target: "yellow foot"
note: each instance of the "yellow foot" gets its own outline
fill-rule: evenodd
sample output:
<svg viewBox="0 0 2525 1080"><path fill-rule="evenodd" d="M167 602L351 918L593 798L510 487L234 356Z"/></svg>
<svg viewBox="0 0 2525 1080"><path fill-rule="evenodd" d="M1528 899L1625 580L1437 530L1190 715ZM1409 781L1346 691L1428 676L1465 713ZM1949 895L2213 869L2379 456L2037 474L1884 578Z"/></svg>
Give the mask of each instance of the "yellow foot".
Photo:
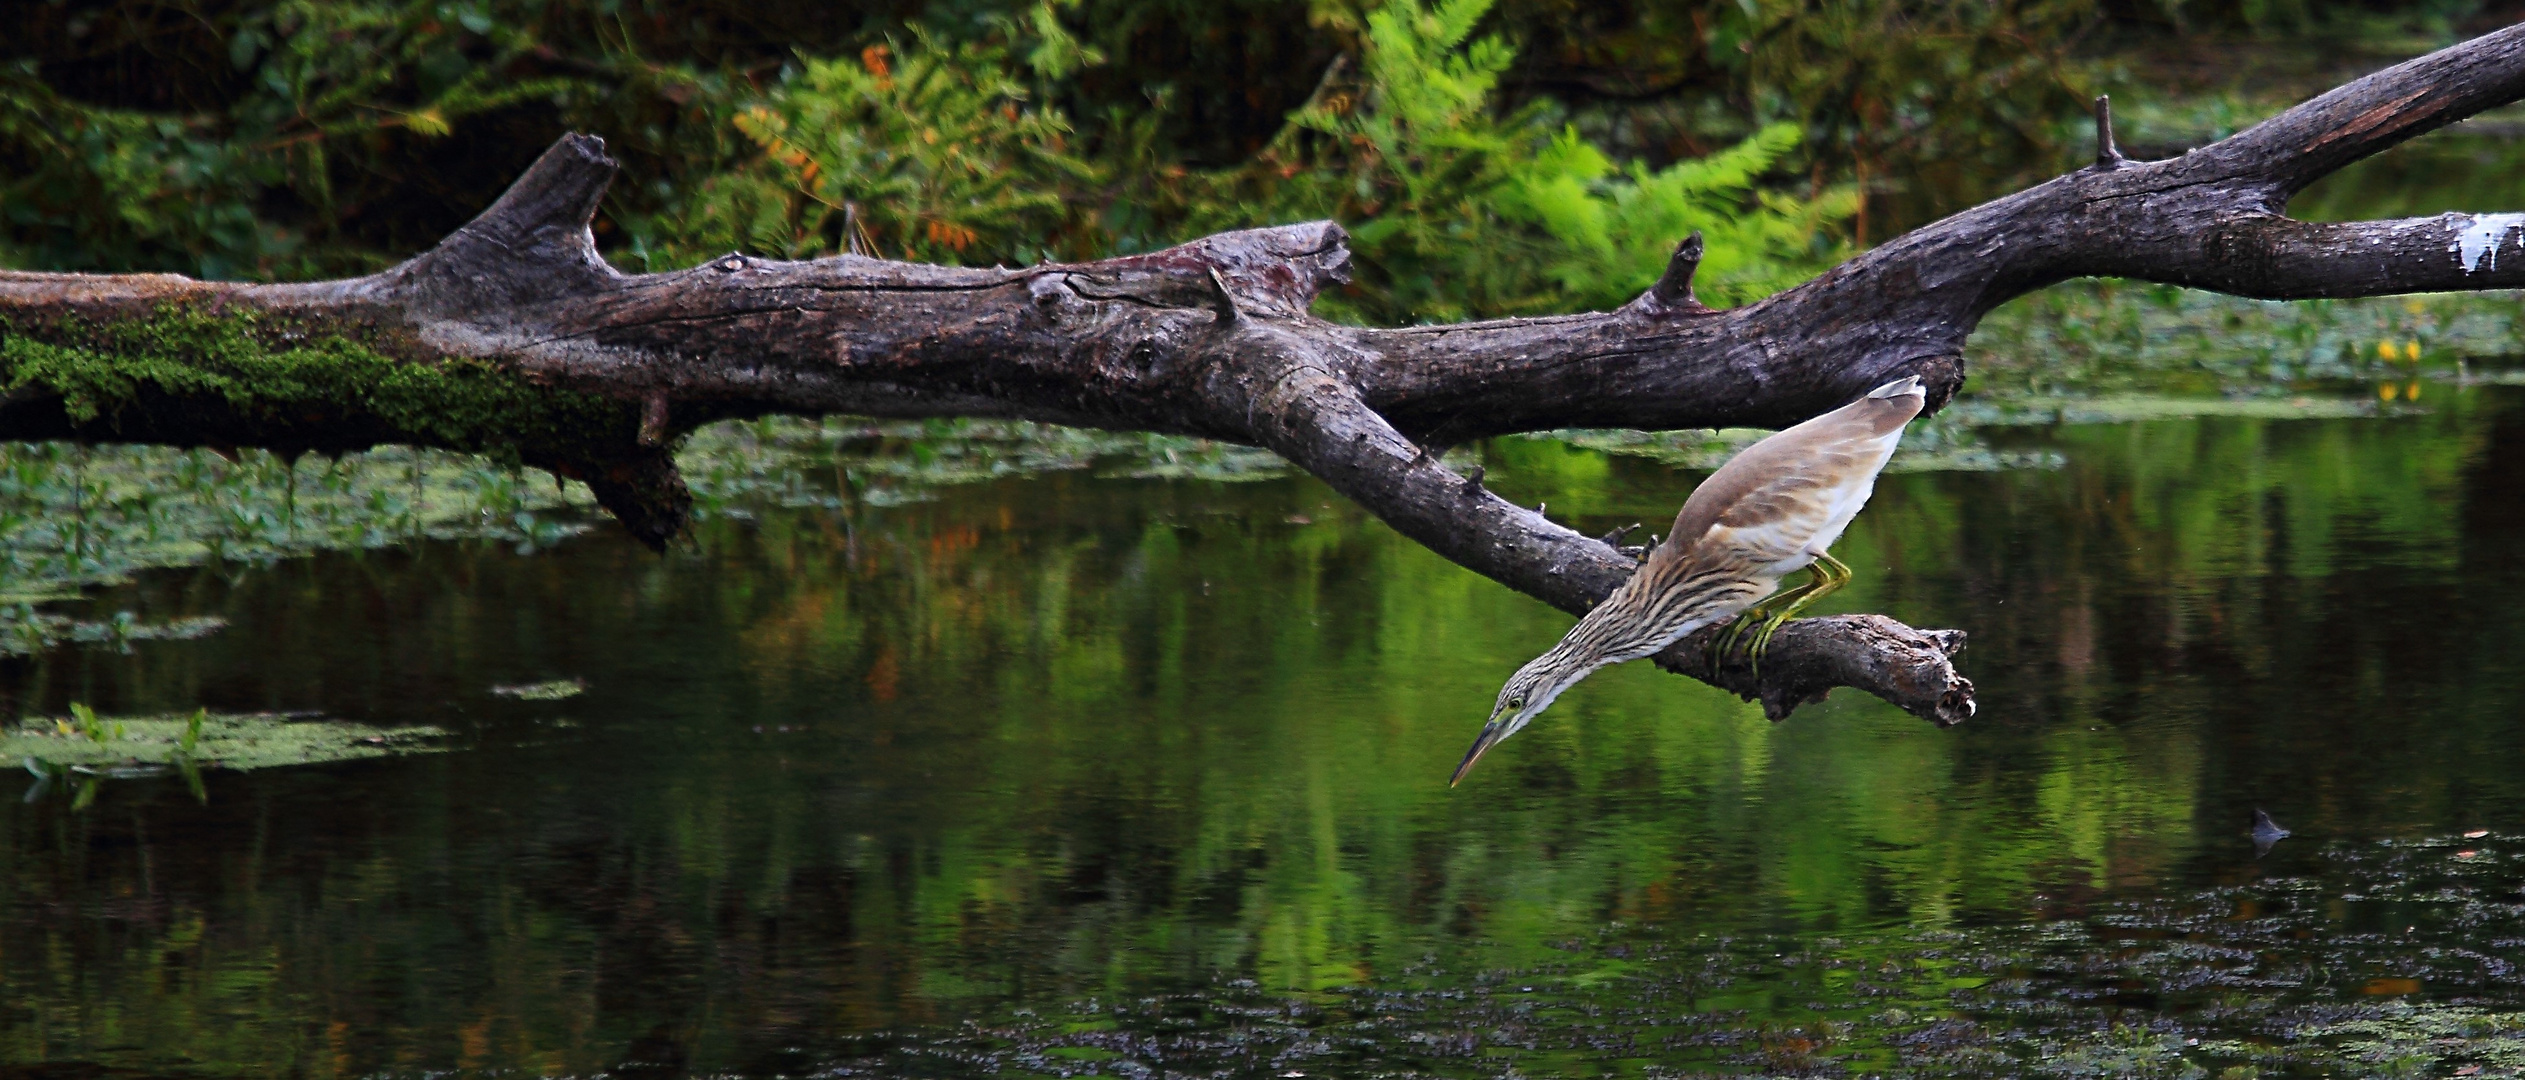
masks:
<svg viewBox="0 0 2525 1080"><path fill-rule="evenodd" d="M1810 581L1768 608L1760 625L1752 629L1752 638L1747 648L1748 666L1758 682L1760 661L1779 627L1815 601L1843 587L1854 575L1847 566L1828 554L1819 554L1809 566Z"/></svg>

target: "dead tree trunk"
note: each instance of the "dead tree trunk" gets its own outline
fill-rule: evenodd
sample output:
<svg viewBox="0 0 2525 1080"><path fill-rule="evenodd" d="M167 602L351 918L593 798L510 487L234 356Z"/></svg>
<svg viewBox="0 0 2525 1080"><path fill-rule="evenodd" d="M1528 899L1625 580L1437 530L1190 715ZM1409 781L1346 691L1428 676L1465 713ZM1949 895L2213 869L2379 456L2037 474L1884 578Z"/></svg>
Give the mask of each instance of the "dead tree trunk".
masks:
<svg viewBox="0 0 2525 1080"><path fill-rule="evenodd" d="M2227 140L2164 161L2130 162L2114 150L2101 101L2096 164L1901 236L1793 290L1743 308L1714 312L1692 298L1697 244L1682 245L1663 281L1616 312L1398 329L1334 326L1307 313L1313 295L1346 275L1345 234L1325 222L1220 234L1149 255L1017 269L955 269L845 256L794 264L733 254L681 272L625 276L598 257L587 227L616 167L595 137L564 137L485 213L426 254L372 277L312 284L244 286L157 275L0 274L0 437L345 451L396 442L498 453L584 481L635 536L659 545L682 529L689 502L667 449L679 435L712 420L770 414L999 417L1220 438L1274 449L1440 555L1572 613L1584 611L1633 571L1630 557L1499 498L1439 462L1435 444L1562 427L1785 426L1906 373L1922 376L1941 406L1963 381L1962 344L1983 314L2010 298L2076 276L2113 275L2276 299L2525 286L2524 219L2503 214L2319 225L2284 216L2292 195L2350 162L2525 94L2525 27L2513 27L2357 80ZM1661 665L1762 702L1775 719L1836 686L1856 686L1943 725L1972 715L1972 685L1951 667L1961 632L1916 630L1877 615L1798 620L1781 630L1761 673L1706 667L1694 639L1658 657Z"/></svg>

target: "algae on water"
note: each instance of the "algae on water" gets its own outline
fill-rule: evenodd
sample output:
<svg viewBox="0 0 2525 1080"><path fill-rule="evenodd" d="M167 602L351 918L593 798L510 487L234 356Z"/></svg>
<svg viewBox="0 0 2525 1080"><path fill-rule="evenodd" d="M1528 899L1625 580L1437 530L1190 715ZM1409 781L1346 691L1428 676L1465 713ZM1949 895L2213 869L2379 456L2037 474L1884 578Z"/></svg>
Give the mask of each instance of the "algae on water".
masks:
<svg viewBox="0 0 2525 1080"><path fill-rule="evenodd" d="M1975 400L1957 405L1958 419L1979 427L2044 426L2055 424L2105 424L2201 418L2275 419L2330 419L2372 417L2398 412L2371 400L2295 394L2285 397L2186 397L2138 394L2117 394L2074 398L2035 396L2009 399Z"/></svg>
<svg viewBox="0 0 2525 1080"><path fill-rule="evenodd" d="M525 684L500 685L490 688L493 695L524 701L552 701L565 700L584 693L588 685L584 679L570 678Z"/></svg>
<svg viewBox="0 0 2525 1080"><path fill-rule="evenodd" d="M2334 300L2262 301L2164 285L2101 278L2057 285L2006 304L1986 318L1967 345L1968 396L1986 402L2036 397L2085 398L2123 395L2217 397L2341 396L2384 381L2400 382L2421 375L2457 375L2469 365L2505 366L2525 348L2525 329L2515 292L2487 292Z"/></svg>
<svg viewBox="0 0 2525 1080"><path fill-rule="evenodd" d="M290 460L254 450L231 460L208 451L49 443L0 445L0 653L31 653L62 640L120 645L153 638L198 636L218 629L215 619L144 625L123 614L83 620L39 607L77 598L82 587L120 582L149 569L224 562L262 563L324 550L386 547L416 539L486 538L533 547L548 546L589 527L573 518L593 501L583 486L536 483L536 475L453 453L387 448L334 460Z"/></svg>
<svg viewBox="0 0 2525 1080"><path fill-rule="evenodd" d="M1645 458L1672 466L1700 470L1714 470L1745 448L1771 432L1757 429L1730 428L1653 432L1619 429L1564 429L1525 437L1552 440L1606 453ZM1968 426L1941 422L1935 417L1915 423L1904 435L1900 449L1887 467L1887 472L1983 472L2010 469L2055 469L2066 463L2061 453L2047 450L2003 450L1990 447Z"/></svg>
<svg viewBox="0 0 2525 1080"><path fill-rule="evenodd" d="M1233 482L1293 476L1294 468L1270 451L1209 440L1165 435L1090 430L1020 421L976 420L876 421L836 417L820 420L774 417L715 425L696 432L678 452L678 465L695 494L697 517L746 517L758 506L837 509L853 505L886 506L924 500L935 487L1054 472L1092 470L1103 477Z"/></svg>
<svg viewBox="0 0 2525 1080"><path fill-rule="evenodd" d="M0 654L31 654L65 641L126 647L137 641L203 636L225 625L215 616L145 623L124 612L82 618L54 609L89 586L117 583L148 569L222 563L264 563L321 551L383 548L418 540L485 539L536 551L596 527L594 500L584 485L455 453L390 446L333 459L292 460L257 450L226 457L203 449L0 443ZM1268 451L1181 437L1112 433L1003 421L864 422L776 418L708 427L688 440L678 457L702 518L747 518L764 508L850 510L920 501L935 487L1057 471L1089 470L1126 477L1233 481L1287 476L1291 468Z"/></svg>
<svg viewBox="0 0 2525 1080"><path fill-rule="evenodd" d="M0 767L21 768L30 763L102 773L155 766L174 767L186 756L196 765L238 771L444 751L445 730L428 726L383 727L333 719L295 717L273 713L205 714L188 756L183 749L193 714L103 718L94 733L67 719L34 718L0 735Z"/></svg>

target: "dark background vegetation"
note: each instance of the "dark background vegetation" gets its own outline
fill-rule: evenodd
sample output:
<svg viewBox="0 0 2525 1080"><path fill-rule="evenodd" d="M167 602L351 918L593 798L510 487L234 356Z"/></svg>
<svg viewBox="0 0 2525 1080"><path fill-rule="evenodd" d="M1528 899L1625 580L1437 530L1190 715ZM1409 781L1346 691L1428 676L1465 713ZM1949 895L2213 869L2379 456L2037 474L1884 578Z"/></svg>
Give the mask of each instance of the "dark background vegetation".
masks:
<svg viewBox="0 0 2525 1080"><path fill-rule="evenodd" d="M994 165L1011 186L988 219L904 218L901 244L870 237L877 253L986 262L1150 247L1214 228L1299 213L1414 215L1461 234L1469 207L1559 131L1572 128L1614 161L1659 168L1726 149L1784 120L1803 138L1758 160L1763 188L1803 202L1818 259L2076 162L2086 101L2137 67L2193 89L2236 84L2269 54L2334 58L2348 71L2501 24L2525 9L2509 0L2368 0L1499 0L1474 31L1515 51L1479 105L1481 132L1527 148L1414 178L1377 174L1337 122L1292 123L1305 106L1373 110L1377 86L1356 86L1375 4L1367 0L859 0L850 4L793 0L12 0L0 40L0 262L27 268L179 271L216 277L305 278L366 270L423 249L483 206L562 131L599 132L627 167L599 225L600 243L627 265L666 267L733 246L764 247L763 212L725 178L778 165L782 153L740 123L822 59L888 72L909 53L943 56L1010 120L1045 124ZM1632 281L1511 282L1456 306L1410 297L1358 302L1363 317L1397 319L1574 305ZM894 200L843 191L830 216L789 210L793 256L848 248L852 229L884 224ZM1368 288L1417 272L1370 241ZM809 204L820 178L791 170L771 184ZM2301 58L2289 75L2312 88L2338 73ZM1826 193L1854 188L1867 198L1836 212ZM1060 168L1023 158L1049 147Z"/></svg>

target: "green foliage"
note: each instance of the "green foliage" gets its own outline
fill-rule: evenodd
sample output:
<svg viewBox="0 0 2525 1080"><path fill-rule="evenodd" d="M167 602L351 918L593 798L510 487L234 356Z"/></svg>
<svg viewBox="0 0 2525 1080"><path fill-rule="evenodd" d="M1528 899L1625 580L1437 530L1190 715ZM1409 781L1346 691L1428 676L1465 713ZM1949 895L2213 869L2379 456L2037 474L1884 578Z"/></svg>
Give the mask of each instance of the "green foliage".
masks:
<svg viewBox="0 0 2525 1080"><path fill-rule="evenodd" d="M222 28L228 61L252 86L217 109L171 114L87 103L59 92L28 62L0 69L0 159L11 163L0 179L8 230L0 255L20 264L79 269L172 269L213 278L306 276L380 262L380 254L348 246L330 222L348 209L331 154L396 131L423 140L444 138L462 121L569 92L567 78L511 78L507 68L537 43L517 20L494 18L489 7L424 0L284 0L230 11ZM283 226L261 211L274 200L298 203L308 232Z"/></svg>
<svg viewBox="0 0 2525 1080"><path fill-rule="evenodd" d="M1798 139L1794 129L1774 126L1724 153L1654 171L1637 164L1619 170L1602 150L1531 108L1501 116L1492 98L1515 53L1497 37L1471 37L1491 0L1444 0L1431 9L1400 0L1369 15L1361 82L1313 103L1294 118L1296 128L1319 135L1302 174L1316 181L1285 192L1279 205L1333 214L1352 226L1366 287L1338 298L1349 314L1371 322L1451 321L1469 316L1558 311L1619 304L1654 282L1675 242L1696 229L1708 236L1706 297L1727 304L1756 298L1818 270L1837 252L1824 240L1829 224L1855 211L1855 199L1844 191L1810 202L1756 190L1757 179Z"/></svg>
<svg viewBox="0 0 2525 1080"><path fill-rule="evenodd" d="M1694 285L1705 302L1732 306L1783 289L1821 269L1838 252L1823 239L1858 210L1858 192L1843 187L1811 201L1759 189L1760 176L1800 142L1796 127L1776 123L1729 150L1655 171L1635 162L1618 170L1601 152L1569 132L1554 141L1554 167L1512 178L1500 204L1505 215L1544 226L1563 246L1543 271L1577 307L1602 307L1625 301L1653 283L1672 255L1671 237L1702 232L1706 252Z"/></svg>
<svg viewBox="0 0 2525 1080"><path fill-rule="evenodd" d="M1838 252L1825 238L1857 205L1846 190L1808 201L1758 189L1762 174L1797 142L1794 128L1775 126L1723 154L1658 170L1616 167L1606 153L1530 108L1503 112L1497 86L1516 52L1497 36L1474 36L1492 0L1448 0L1430 9L1402 0L1367 15L1356 77L1332 79L1260 152L1236 167L1192 171L1164 162L1149 119L1108 118L1091 139L1043 99L1061 96L1060 78L1092 72L1097 56L1063 33L1048 4L989 42L953 44L925 31L851 59L809 59L730 122L762 152L705 183L673 211L634 225L635 245L649 265L678 266L734 245L792 257L847 251L955 263L1081 258L1160 245L1221 229L1331 216L1352 229L1362 279L1323 303L1334 316L1388 324L1620 304L1655 279L1676 241L1697 228L1710 238L1705 295L1726 303L1759 297L1821 268Z"/></svg>
<svg viewBox="0 0 2525 1080"><path fill-rule="evenodd" d="M1869 195L1849 227L1863 245L1983 197L2056 174L2085 137L2079 125L2100 69L2091 43L2113 21L2099 0L1504 0L1490 28L1528 44L1509 79L1520 100L1560 112L1618 159L1660 165L1715 152L1772 124L1793 123L1807 136L1782 170L1800 177L1809 197L1852 180Z"/></svg>
<svg viewBox="0 0 2525 1080"><path fill-rule="evenodd" d="M2086 137L2076 124L2092 98L2092 73L2069 53L2099 14L2093 0L1760 0L1740 6L1748 13L1736 76L1739 92L1771 102L1760 112L1799 124L1824 151L1824 162L1852 170L1861 185L1905 196L1914 221L1964 208L2057 168L2064 148ZM1862 230L1863 239L1892 233L1892 229Z"/></svg>
<svg viewBox="0 0 2525 1080"><path fill-rule="evenodd" d="M855 59L810 59L731 123L762 151L760 159L705 182L684 235L664 241L689 251L729 242L768 254L796 259L845 251L896 259L952 264L1033 261L1060 229L1070 210L1064 193L1098 176L1096 168L1068 152L1068 126L1058 115L1030 102L1019 60L1006 42L946 44L923 31L900 51L873 45ZM1069 54L1045 44L1047 62L1065 70ZM1043 24L1058 29L1044 6Z"/></svg>
<svg viewBox="0 0 2525 1080"><path fill-rule="evenodd" d="M1333 314L1385 323L1618 304L1653 279L1672 243L1694 228L1710 234L1709 297L1736 301L1770 291L1830 260L1830 232L1857 207L1846 191L1804 200L1759 190L1762 175L1797 143L1789 128L1771 127L1712 159L1658 169L1617 161L1536 104L1505 101L1500 86L1518 56L1506 37L1477 31L1493 15L1491 0L1323 9L1310 16L1348 39L1351 56L1242 160L1194 166L1168 140L1184 111L1209 108L1154 84L1136 109L1091 94L1116 78L1105 52L1070 31L1074 4L1043 0L964 19L960 34L907 23L849 55L798 52L739 78L699 63L657 64L634 33L588 32L535 0L497 0L453 10L427 0L301 0L246 12L203 12L238 79L188 110L152 110L80 100L26 67L0 78L0 173L10 208L0 259L48 268L173 268L213 277L300 277L369 267L436 239L398 235L402 251L368 244L379 192L362 179L393 171L388 154L420 159L492 120L533 112L608 135L635 163L600 225L622 260L653 270L685 265L735 247L793 258L845 252L962 264L1088 258L1161 246L1217 229L1331 215L1357 231L1363 281L1327 304ZM672 123L615 123L642 100L671 102ZM579 51L579 63L552 62L557 41ZM1094 109L1081 123L1064 102Z"/></svg>
<svg viewBox="0 0 2525 1080"><path fill-rule="evenodd" d="M127 733L125 725L119 721L109 725L102 721L92 708L83 703L73 702L69 707L73 722L67 723L56 721L61 735L82 735L95 745L104 746L122 739Z"/></svg>
<svg viewBox="0 0 2525 1080"><path fill-rule="evenodd" d="M2310 0L2145 0L2123 5L2132 21L2154 21L2189 34L2240 33L2266 38L2287 37L2330 39L2347 45L2373 41L2379 35L2447 35L2466 23L2485 30L2484 22L2506 18L2496 6L2477 0L2367 0L2321 3Z"/></svg>
<svg viewBox="0 0 2525 1080"><path fill-rule="evenodd" d="M0 71L0 136L26 165L12 170L0 182L9 233L0 253L11 265L83 269L181 269L210 278L281 271L293 245L291 238L257 218L251 207L261 190L237 149L205 131L197 121L85 106L63 100L25 71Z"/></svg>
<svg viewBox="0 0 2525 1080"><path fill-rule="evenodd" d="M272 0L99 0L30 6L0 49L0 262L38 268L181 271L210 277L305 278L365 270L423 249L484 205L562 129L599 132L629 167L598 222L599 241L627 264L663 269L741 246L788 254L848 251L854 218L878 253L971 263L1140 251L1223 225L1324 213L1383 234L1362 288L1333 306L1380 322L1603 303L1649 259L1546 228L1567 215L1517 216L1492 189L1519 175L1528 194L1576 188L1608 202L1639 177L1755 139L1780 172L1762 186L1806 199L1792 208L1740 192L1739 208L1835 236L1846 218L1860 242L2063 166L2082 143L2085 96L2105 81L2090 44L2113 29L2248 28L2419 49L2478 19L2478 0L2324 7L2283 0L2002 0L1507 0L1422 7L1362 0L939 0L845 8L722 0ZM1819 253L1786 235L1747 240L1748 296ZM1550 147L1572 125L1612 170ZM1792 148L1761 134L1783 122L1805 133ZM1624 243L1651 250L1674 239L1616 230ZM1851 179L1875 204L1843 202Z"/></svg>

